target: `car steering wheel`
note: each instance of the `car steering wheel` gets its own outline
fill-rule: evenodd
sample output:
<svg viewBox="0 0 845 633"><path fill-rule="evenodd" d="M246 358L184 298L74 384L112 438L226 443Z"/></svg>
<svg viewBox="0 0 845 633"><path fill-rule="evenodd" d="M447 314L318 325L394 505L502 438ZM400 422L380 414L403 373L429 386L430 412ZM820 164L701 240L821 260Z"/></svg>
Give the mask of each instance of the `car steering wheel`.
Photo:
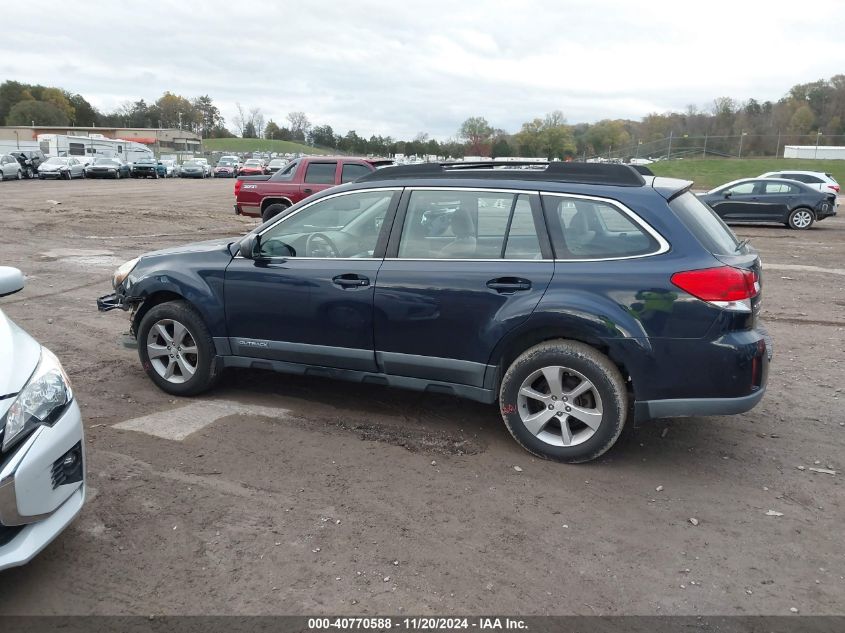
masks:
<svg viewBox="0 0 845 633"><path fill-rule="evenodd" d="M339 257L339 251L335 243L326 235L322 233L316 232L309 235L305 245L305 257L334 258Z"/></svg>

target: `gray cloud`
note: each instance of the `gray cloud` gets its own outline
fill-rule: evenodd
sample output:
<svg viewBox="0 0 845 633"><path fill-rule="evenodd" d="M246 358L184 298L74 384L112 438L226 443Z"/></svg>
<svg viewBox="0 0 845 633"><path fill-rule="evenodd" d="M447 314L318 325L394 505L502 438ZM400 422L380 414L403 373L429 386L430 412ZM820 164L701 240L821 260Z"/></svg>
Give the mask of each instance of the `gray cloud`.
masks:
<svg viewBox="0 0 845 633"><path fill-rule="evenodd" d="M608 118L638 118L650 112L682 109L689 104L707 107L715 97L778 99L794 84L828 77L845 69L845 44L839 31L845 8L834 0L816 0L811 11L796 11L794 3L709 1L706 5L658 0L642 3L604 0L556 2L450 1L265 2L235 3L210 0L177 3L146 0L143 17L127 3L105 1L40 3L36 13L25 3L6 3L0 35L0 78L55 85L81 93L103 110L111 110L127 100L156 100L166 89L187 96L210 94L231 122L236 101L259 108L280 123L289 111L304 110L315 123L329 123L337 130L408 138L423 130L441 139L453 135L463 118L482 114L494 125L514 132L523 121L559 108L572 123Z"/></svg>

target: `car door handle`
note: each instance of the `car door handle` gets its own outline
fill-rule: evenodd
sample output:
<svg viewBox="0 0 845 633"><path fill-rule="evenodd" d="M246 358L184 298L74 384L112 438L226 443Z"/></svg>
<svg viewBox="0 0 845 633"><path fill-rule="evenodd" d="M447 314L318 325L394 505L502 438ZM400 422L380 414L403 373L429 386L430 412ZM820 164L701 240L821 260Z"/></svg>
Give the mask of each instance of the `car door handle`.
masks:
<svg viewBox="0 0 845 633"><path fill-rule="evenodd" d="M306 188L302 190L305 193L309 193L307 194L313 193L313 190L310 188Z"/></svg>
<svg viewBox="0 0 845 633"><path fill-rule="evenodd" d="M496 291L501 294L511 294L520 291L530 290L532 286L530 281L524 279L512 277L503 277L490 280L486 283L487 287Z"/></svg>
<svg viewBox="0 0 845 633"><path fill-rule="evenodd" d="M334 284L339 286L345 289L350 288L364 287L369 286L370 280L366 277L360 276L356 274L345 274L336 276L332 280Z"/></svg>

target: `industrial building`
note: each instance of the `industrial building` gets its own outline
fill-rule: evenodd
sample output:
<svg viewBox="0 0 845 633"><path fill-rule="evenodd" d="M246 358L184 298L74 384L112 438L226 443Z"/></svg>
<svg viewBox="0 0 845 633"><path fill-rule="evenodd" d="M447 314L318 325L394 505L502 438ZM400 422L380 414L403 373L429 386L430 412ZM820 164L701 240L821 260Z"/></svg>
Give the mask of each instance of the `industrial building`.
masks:
<svg viewBox="0 0 845 633"><path fill-rule="evenodd" d="M783 156L785 158L816 159L845 159L845 146L791 145L785 145Z"/></svg>
<svg viewBox="0 0 845 633"><path fill-rule="evenodd" d="M20 149L31 147L38 139L38 135L47 134L77 136L100 135L106 138L133 141L146 145L157 154L161 152L179 152L202 153L202 136L190 131L172 128L140 128L94 127L44 126L0 126L0 145L8 149L13 142Z"/></svg>

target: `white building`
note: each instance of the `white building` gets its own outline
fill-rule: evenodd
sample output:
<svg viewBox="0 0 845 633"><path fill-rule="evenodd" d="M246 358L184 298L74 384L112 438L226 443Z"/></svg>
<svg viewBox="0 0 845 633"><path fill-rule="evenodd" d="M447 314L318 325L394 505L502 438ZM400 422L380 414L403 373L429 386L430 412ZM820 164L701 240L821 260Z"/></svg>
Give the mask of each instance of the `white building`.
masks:
<svg viewBox="0 0 845 633"><path fill-rule="evenodd" d="M785 145L783 157L786 158L812 159L840 159L845 160L845 146L827 146L805 145Z"/></svg>

